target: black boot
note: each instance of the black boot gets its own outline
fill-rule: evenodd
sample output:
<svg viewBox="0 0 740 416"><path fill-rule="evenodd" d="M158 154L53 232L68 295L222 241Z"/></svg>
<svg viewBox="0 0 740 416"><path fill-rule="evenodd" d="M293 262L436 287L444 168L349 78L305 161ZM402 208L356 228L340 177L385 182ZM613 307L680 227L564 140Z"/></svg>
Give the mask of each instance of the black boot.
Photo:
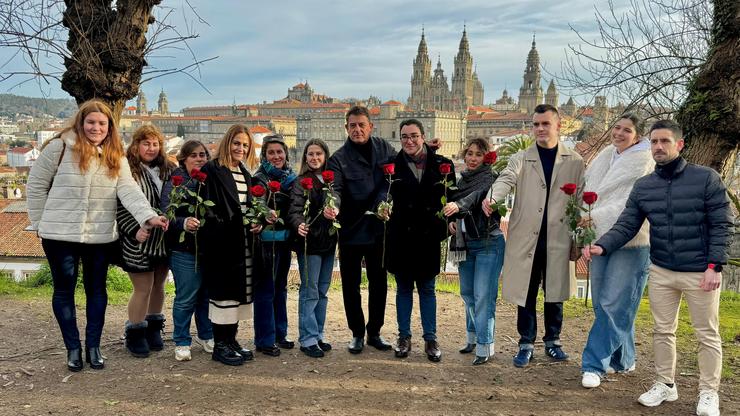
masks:
<svg viewBox="0 0 740 416"><path fill-rule="evenodd" d="M238 324L231 325L224 325L228 327L229 339L229 347L236 352L241 355L244 361L251 361L254 357L253 352L241 346L236 339L237 334L238 330Z"/></svg>
<svg viewBox="0 0 740 416"><path fill-rule="evenodd" d="M231 330L228 325L223 325L212 323L213 329L214 341L215 343L212 355L212 359L227 365L234 366L242 365L244 361L243 357L238 352L234 351L230 345L231 341L230 336Z"/></svg>
<svg viewBox="0 0 740 416"><path fill-rule="evenodd" d="M133 324L128 321L126 322L125 337L125 345L129 352L135 357L144 358L149 356L150 350L146 337L147 321L143 321L138 323Z"/></svg>
<svg viewBox="0 0 740 416"><path fill-rule="evenodd" d="M70 371L75 372L80 372L83 368L83 364L81 354L81 350L82 349L78 348L67 350L67 366Z"/></svg>
<svg viewBox="0 0 740 416"><path fill-rule="evenodd" d="M104 361L99 347L85 347L85 352L86 362L89 363L91 368L96 370L104 368Z"/></svg>
<svg viewBox="0 0 740 416"><path fill-rule="evenodd" d="M164 325L165 319L163 314L150 314L145 317L148 324L146 332L146 337L150 351L159 351L163 350L164 345L162 337L162 334L164 330Z"/></svg>

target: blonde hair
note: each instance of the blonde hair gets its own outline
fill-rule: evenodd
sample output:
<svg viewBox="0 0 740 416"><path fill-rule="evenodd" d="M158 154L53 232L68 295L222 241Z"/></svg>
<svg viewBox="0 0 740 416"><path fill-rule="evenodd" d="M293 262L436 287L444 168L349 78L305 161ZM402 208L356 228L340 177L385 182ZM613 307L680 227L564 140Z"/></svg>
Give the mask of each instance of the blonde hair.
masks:
<svg viewBox="0 0 740 416"><path fill-rule="evenodd" d="M102 101L97 99L91 99L81 104L78 111L73 118L69 126L63 129L59 136L72 130L76 135L76 142L72 149L73 153L77 157L79 169L82 173L86 173L89 167L91 160L99 154L96 148L86 137L84 131L84 123L87 116L92 113L97 112L101 113L107 117L108 121L108 130L107 135L100 145L102 149L102 162L108 169L108 176L111 178L117 178L121 165L121 159L124 155L123 145L116 126L114 122L112 111L108 105Z"/></svg>
<svg viewBox="0 0 740 416"><path fill-rule="evenodd" d="M253 171L257 167L259 163L256 155L255 144L253 137L249 132L247 126L240 124L235 124L228 129L220 142L216 152L218 162L221 166L230 167L233 163L230 147L235 137L236 136L242 133L246 134L249 140L249 145L244 162L248 170Z"/></svg>
<svg viewBox="0 0 740 416"><path fill-rule="evenodd" d="M167 178L170 171L174 169L174 164L168 160L165 152L164 137L159 129L153 125L143 125L134 132L131 144L127 148L126 154L130 167L133 176L138 179L141 177L142 169L142 163L139 151L140 143L147 139L156 138L159 144L159 152L156 158L150 164L150 166L160 168L159 176L163 181Z"/></svg>

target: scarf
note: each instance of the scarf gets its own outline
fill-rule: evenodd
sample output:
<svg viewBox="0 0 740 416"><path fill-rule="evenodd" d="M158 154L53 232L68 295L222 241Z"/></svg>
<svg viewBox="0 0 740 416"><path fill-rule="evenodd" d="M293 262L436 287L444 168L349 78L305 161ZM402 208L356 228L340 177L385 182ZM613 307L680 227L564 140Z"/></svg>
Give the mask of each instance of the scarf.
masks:
<svg viewBox="0 0 740 416"><path fill-rule="evenodd" d="M290 196L290 189L297 176L286 161L284 169L279 169L266 160L261 160L260 169L264 171L267 176L270 180L274 180L280 182L282 191Z"/></svg>
<svg viewBox="0 0 740 416"><path fill-rule="evenodd" d="M454 195L454 199L457 200L479 190L489 188L496 178L491 169L490 165L484 164L473 170L466 170L461 173L461 177L456 185L458 189ZM456 231L451 239L449 247L449 259L457 266L461 262L466 260L466 247L462 229L463 229L463 218L456 219Z"/></svg>

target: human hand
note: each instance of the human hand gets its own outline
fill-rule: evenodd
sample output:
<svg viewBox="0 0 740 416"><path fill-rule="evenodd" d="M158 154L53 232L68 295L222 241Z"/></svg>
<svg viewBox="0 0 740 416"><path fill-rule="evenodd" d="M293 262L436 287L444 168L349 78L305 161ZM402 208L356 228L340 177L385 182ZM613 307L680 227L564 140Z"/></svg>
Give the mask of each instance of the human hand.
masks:
<svg viewBox="0 0 740 416"><path fill-rule="evenodd" d="M484 199L482 202L482 208L484 215L488 216L490 217L493 212L491 205L493 201L494 200Z"/></svg>
<svg viewBox="0 0 740 416"><path fill-rule="evenodd" d="M456 234L457 229L456 224L456 222L450 222L448 225L448 227L449 233L453 235Z"/></svg>
<svg viewBox="0 0 740 416"><path fill-rule="evenodd" d="M265 219L268 224L274 224L277 220L277 214L275 210L270 210L268 215L267 215Z"/></svg>
<svg viewBox="0 0 740 416"><path fill-rule="evenodd" d="M138 242L143 243L147 240L150 235L150 233L149 229L144 227L140 227L135 236L135 238Z"/></svg>
<svg viewBox="0 0 740 416"><path fill-rule="evenodd" d="M433 138L427 142L427 145L431 148L435 150L438 150L442 145L442 139L438 138Z"/></svg>
<svg viewBox="0 0 740 416"><path fill-rule="evenodd" d="M383 208L378 209L378 216L381 220L386 221L388 221L392 212L392 211L391 207L387 207Z"/></svg>
<svg viewBox="0 0 740 416"><path fill-rule="evenodd" d="M186 231L194 232L195 231L200 227L200 221L197 219L193 217L187 217L184 222L184 227Z"/></svg>
<svg viewBox="0 0 740 416"><path fill-rule="evenodd" d="M262 226L261 224L251 224L250 231L251 232L255 234L257 234L261 232L263 227Z"/></svg>
<svg viewBox="0 0 740 416"><path fill-rule="evenodd" d="M165 231L167 231L169 223L169 221L166 217L162 216L157 216L151 218L147 220L145 224L150 228L160 228L164 230Z"/></svg>
<svg viewBox="0 0 740 416"><path fill-rule="evenodd" d="M700 280L699 285L700 288L707 292L715 290L719 288L721 284L721 273L716 272L714 269L707 268L705 271L702 279Z"/></svg>
<svg viewBox="0 0 740 416"><path fill-rule="evenodd" d="M592 256L601 256L603 253L603 248L597 245L590 245L582 248L582 254L585 260L590 261Z"/></svg>
<svg viewBox="0 0 740 416"><path fill-rule="evenodd" d="M448 217L455 214L459 212L459 206L454 202L448 202L443 208L443 214L447 217Z"/></svg>
<svg viewBox="0 0 740 416"><path fill-rule="evenodd" d="M305 223L301 223L298 227L298 234L302 237L306 237L308 233L308 227Z"/></svg>
<svg viewBox="0 0 740 416"><path fill-rule="evenodd" d="M331 220L335 220L339 212L340 211L336 208L329 207L325 207L323 211L323 216L327 219Z"/></svg>

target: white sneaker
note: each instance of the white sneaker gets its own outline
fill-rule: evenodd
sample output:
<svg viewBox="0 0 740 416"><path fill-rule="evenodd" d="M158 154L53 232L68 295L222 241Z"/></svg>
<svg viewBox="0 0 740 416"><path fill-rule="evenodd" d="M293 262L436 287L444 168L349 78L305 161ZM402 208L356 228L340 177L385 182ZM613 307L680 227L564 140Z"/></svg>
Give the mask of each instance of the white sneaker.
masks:
<svg viewBox="0 0 740 416"><path fill-rule="evenodd" d="M203 348L205 352L210 353L212 353L214 348L214 342L213 338L205 340L195 336L194 341L198 344Z"/></svg>
<svg viewBox="0 0 740 416"><path fill-rule="evenodd" d="M617 371L613 368L610 366L607 367L606 372L607 374L611 374L620 373L620 374L633 372L636 368L636 364L634 362L628 369L621 371Z"/></svg>
<svg viewBox="0 0 740 416"><path fill-rule="evenodd" d="M651 389L644 393L638 398L638 402L643 405L649 407L654 407L659 405L666 401L672 402L678 399L677 389L675 383L673 387L669 387L665 384L661 382L655 382L651 388Z"/></svg>
<svg viewBox="0 0 740 416"><path fill-rule="evenodd" d="M713 390L703 390L699 393L698 404L697 402L696 413L699 416L720 416L719 405L719 400L717 392Z"/></svg>
<svg viewBox="0 0 740 416"><path fill-rule="evenodd" d="M598 373L590 372L584 372L582 378L582 386L585 388L594 388L600 385L601 378Z"/></svg>
<svg viewBox="0 0 740 416"><path fill-rule="evenodd" d="M178 361L190 361L192 357L191 356L191 351L190 346L176 346L175 349L175 359Z"/></svg>

